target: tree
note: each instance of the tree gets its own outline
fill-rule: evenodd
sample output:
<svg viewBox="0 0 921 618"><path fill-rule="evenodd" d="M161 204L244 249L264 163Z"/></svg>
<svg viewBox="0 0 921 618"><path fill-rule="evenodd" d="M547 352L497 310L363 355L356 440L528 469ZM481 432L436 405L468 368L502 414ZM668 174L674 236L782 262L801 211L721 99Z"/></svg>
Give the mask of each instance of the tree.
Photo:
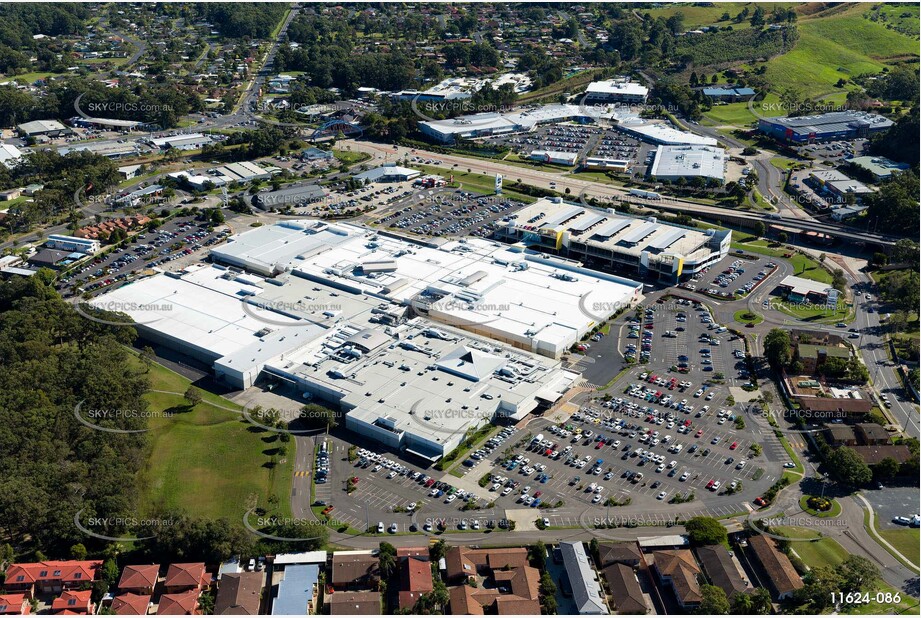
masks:
<svg viewBox="0 0 921 618"><path fill-rule="evenodd" d="M728 536L726 528L716 519L711 517L698 516L690 519L686 522L685 526L689 539L692 544L697 546L708 545L725 544L728 540Z"/></svg>
<svg viewBox="0 0 921 618"><path fill-rule="evenodd" d="M872 480L872 473L870 469L853 449L845 447L841 447L832 451L828 459L828 467L841 483L854 487L864 486Z"/></svg>
<svg viewBox="0 0 921 618"><path fill-rule="evenodd" d="M772 609L770 592L760 587L755 589L749 594L738 592L732 595L731 602L731 613L734 615L769 615Z"/></svg>
<svg viewBox="0 0 921 618"><path fill-rule="evenodd" d="M144 366L145 368L145 373L149 373L151 368L153 364L153 360L156 356L155 352L151 346L144 346L139 354L139 358Z"/></svg>
<svg viewBox="0 0 921 618"><path fill-rule="evenodd" d="M777 236L777 238L778 242L782 243L786 243L788 240L788 234L785 232L780 232Z"/></svg>
<svg viewBox="0 0 921 618"><path fill-rule="evenodd" d="M555 614L557 611L557 605L555 596L557 592L557 588L548 570L543 570L540 577L539 589L541 598L542 613L547 614Z"/></svg>
<svg viewBox="0 0 921 618"><path fill-rule="evenodd" d="M879 569L869 560L863 556L851 554L839 567L839 571L842 575L843 581L843 590L862 591L876 584L880 576Z"/></svg>
<svg viewBox="0 0 921 618"><path fill-rule="evenodd" d="M753 234L757 237L761 237L765 235L766 229L764 222L760 221L756 221L753 227Z"/></svg>
<svg viewBox="0 0 921 618"><path fill-rule="evenodd" d="M81 543L77 543L70 547L70 554L73 560L85 560L88 552L85 546Z"/></svg>
<svg viewBox="0 0 921 618"><path fill-rule="evenodd" d="M843 292L847 286L847 281L843 269L837 268L832 271L832 286L836 289Z"/></svg>
<svg viewBox="0 0 921 618"><path fill-rule="evenodd" d="M778 328L774 328L765 336L763 345L765 356L773 367L778 369L786 366L790 363L791 357L790 349L791 347L791 341L789 332Z"/></svg>
<svg viewBox="0 0 921 618"><path fill-rule="evenodd" d="M191 385L185 392L183 396L190 406L194 408L196 406L202 401L202 392L197 388Z"/></svg>
<svg viewBox="0 0 921 618"><path fill-rule="evenodd" d="M388 581L393 575L396 568L396 549L392 544L385 542L381 542L379 546L379 567L382 581Z"/></svg>
<svg viewBox="0 0 921 618"><path fill-rule="evenodd" d="M728 614L730 610L730 604L723 589L712 585L705 584L700 587L701 596L702 600L695 613L705 615L721 615Z"/></svg>
<svg viewBox="0 0 921 618"><path fill-rule="evenodd" d="M529 559L535 568L541 571L545 569L546 565L546 554L547 550L546 546L542 540L540 540L529 548Z"/></svg>
<svg viewBox="0 0 921 618"><path fill-rule="evenodd" d="M759 4L755 9L750 20L751 26L755 28L760 28L765 24L764 13L763 9Z"/></svg>
<svg viewBox="0 0 921 618"><path fill-rule="evenodd" d="M448 548L447 543L442 539L440 539L430 546L430 557L432 561L437 563L439 561L446 555Z"/></svg>

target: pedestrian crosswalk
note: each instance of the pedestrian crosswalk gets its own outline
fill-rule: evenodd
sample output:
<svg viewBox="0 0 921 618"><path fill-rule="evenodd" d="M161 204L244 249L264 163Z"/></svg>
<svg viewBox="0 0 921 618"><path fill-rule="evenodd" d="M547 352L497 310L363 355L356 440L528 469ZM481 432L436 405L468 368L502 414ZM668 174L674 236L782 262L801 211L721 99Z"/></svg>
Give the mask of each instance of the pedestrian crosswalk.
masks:
<svg viewBox="0 0 921 618"><path fill-rule="evenodd" d="M297 471L295 471L294 476L297 477L305 477L309 476L309 471L301 470Z"/></svg>

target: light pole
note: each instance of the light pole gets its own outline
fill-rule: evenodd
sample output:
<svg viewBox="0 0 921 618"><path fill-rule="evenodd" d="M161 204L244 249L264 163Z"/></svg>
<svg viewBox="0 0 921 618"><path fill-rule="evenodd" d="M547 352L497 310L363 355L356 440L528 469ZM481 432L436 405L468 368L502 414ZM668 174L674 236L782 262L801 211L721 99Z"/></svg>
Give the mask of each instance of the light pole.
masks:
<svg viewBox="0 0 921 618"><path fill-rule="evenodd" d="M823 473L822 476L822 487L821 498L824 499L824 494L826 483L828 477L828 473Z"/></svg>

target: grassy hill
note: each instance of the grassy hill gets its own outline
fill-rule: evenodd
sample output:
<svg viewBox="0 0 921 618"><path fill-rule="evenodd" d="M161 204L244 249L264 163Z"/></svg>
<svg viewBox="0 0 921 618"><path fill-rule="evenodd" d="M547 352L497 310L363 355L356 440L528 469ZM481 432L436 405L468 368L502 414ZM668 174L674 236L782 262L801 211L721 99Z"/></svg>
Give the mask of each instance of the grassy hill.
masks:
<svg viewBox="0 0 921 618"><path fill-rule="evenodd" d="M918 57L917 37L907 36L879 21L869 20L870 5L858 5L842 5L807 16L801 17L797 25L800 36L793 50L768 61L766 77L777 88L792 86L811 96L818 96L834 91L834 84L841 78L847 79L863 73L875 73L900 61ZM918 5L901 5L904 9L896 17L906 11L914 12L916 33Z"/></svg>
<svg viewBox="0 0 921 618"><path fill-rule="evenodd" d="M693 4L671 4L667 6L648 10L639 9L639 13L649 13L653 18L661 17L668 18L680 12L683 16L684 25L686 29L695 29L705 26L717 25L721 27L730 25L735 29L750 28L748 19L738 24L734 23L731 19L727 21L718 21L725 11L733 18L748 6L749 14L753 13L758 3L752 2L727 2L725 3L714 3L710 6L697 6ZM786 8L798 4L794 2L773 2L768 5L761 5L768 14L776 7Z"/></svg>

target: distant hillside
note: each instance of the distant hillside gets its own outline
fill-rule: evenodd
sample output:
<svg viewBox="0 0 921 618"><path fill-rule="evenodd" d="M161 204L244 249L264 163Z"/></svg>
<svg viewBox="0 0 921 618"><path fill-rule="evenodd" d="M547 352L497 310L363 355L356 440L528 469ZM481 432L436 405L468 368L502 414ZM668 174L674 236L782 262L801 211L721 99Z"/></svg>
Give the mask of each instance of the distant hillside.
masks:
<svg viewBox="0 0 921 618"><path fill-rule="evenodd" d="M727 32L723 31L684 36L676 41L676 53L678 57L690 56L695 66L706 66L728 62L751 61L760 58L770 58L784 53L792 49L798 39L797 27L788 26L775 30L764 30L755 35L751 29Z"/></svg>

